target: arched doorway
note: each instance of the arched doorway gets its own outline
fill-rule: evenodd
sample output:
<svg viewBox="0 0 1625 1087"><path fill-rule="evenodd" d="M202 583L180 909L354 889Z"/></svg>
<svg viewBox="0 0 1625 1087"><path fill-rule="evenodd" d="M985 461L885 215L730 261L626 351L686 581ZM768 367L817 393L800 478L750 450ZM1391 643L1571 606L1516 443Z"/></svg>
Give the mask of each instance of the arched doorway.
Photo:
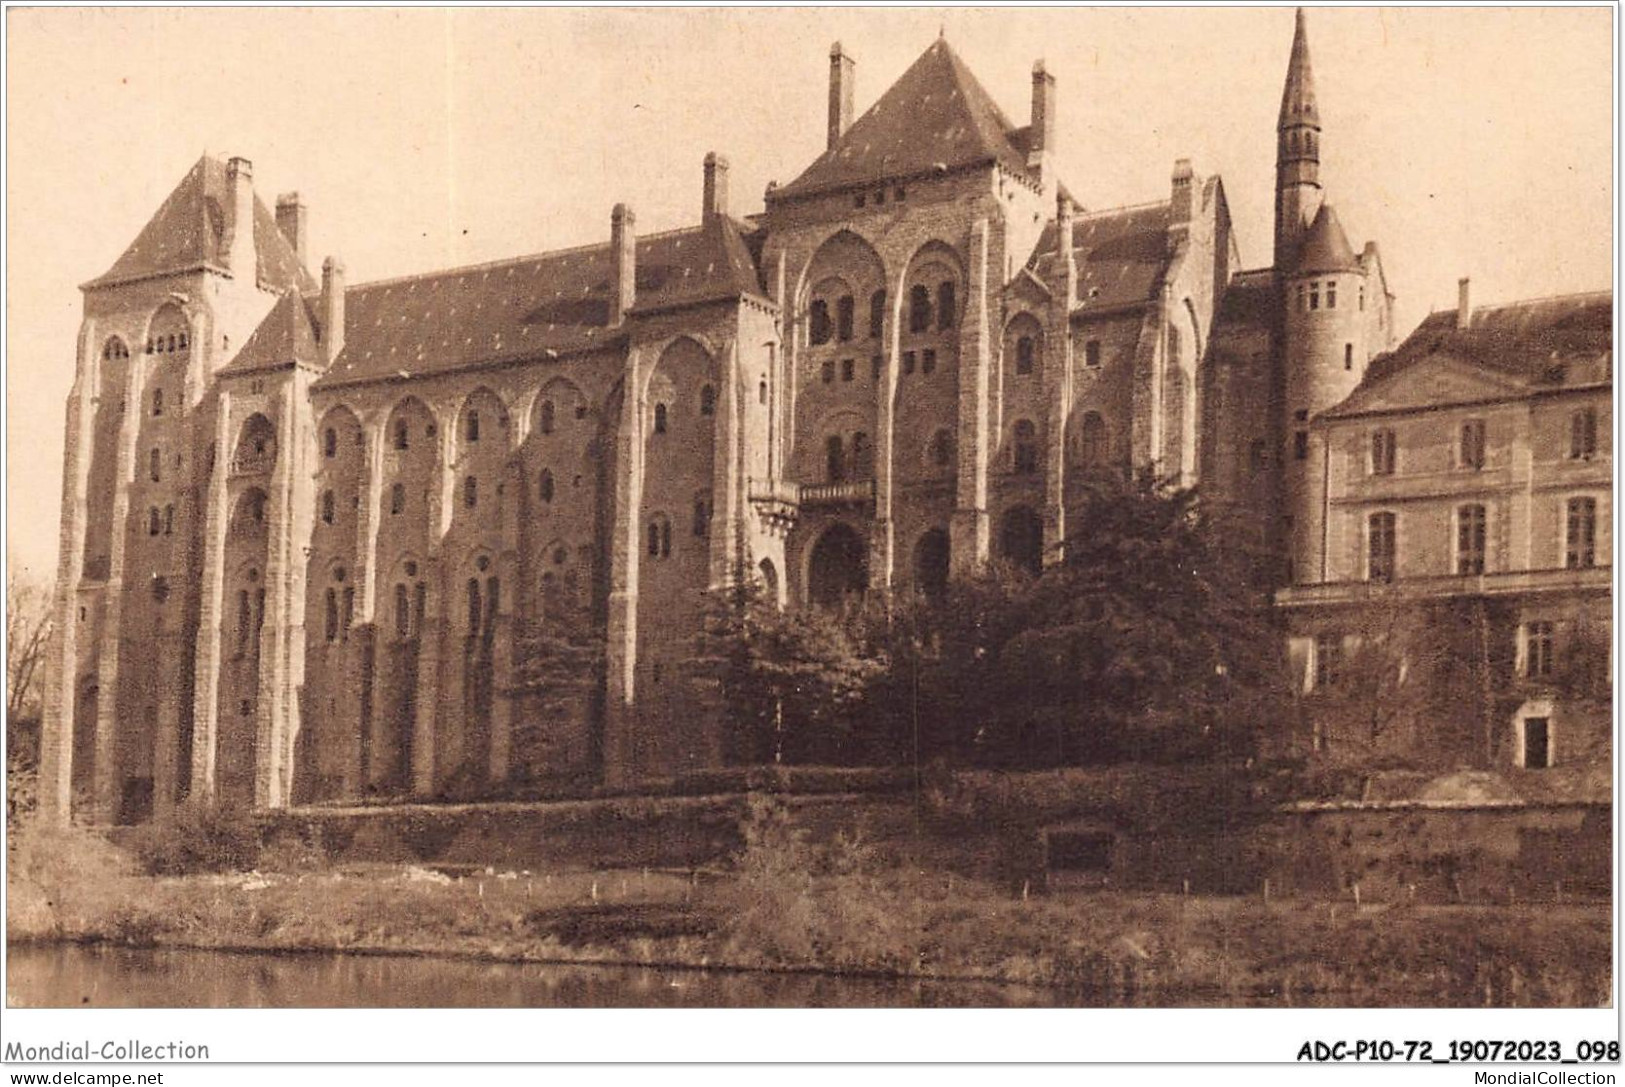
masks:
<svg viewBox="0 0 1625 1087"><path fill-rule="evenodd" d="M810 603L820 606L837 606L850 594L862 593L867 587L867 549L860 534L848 525L838 524L827 529L814 546L810 557L808 577L808 598Z"/></svg>
<svg viewBox="0 0 1625 1087"><path fill-rule="evenodd" d="M759 570L762 588L765 595L776 607L782 608L783 604L780 595L780 587L778 574L775 566L771 559L763 558L759 565Z"/></svg>
<svg viewBox="0 0 1625 1087"><path fill-rule="evenodd" d="M940 528L931 530L922 535L916 545L914 553L914 578L917 589L929 598L938 599L944 594L948 580L950 553L950 540L947 532Z"/></svg>
<svg viewBox="0 0 1625 1087"><path fill-rule="evenodd" d="M1016 506L1007 511L1001 521L999 536L999 556L1014 567L1036 575L1042 570L1043 532L1042 522L1037 512L1026 506Z"/></svg>

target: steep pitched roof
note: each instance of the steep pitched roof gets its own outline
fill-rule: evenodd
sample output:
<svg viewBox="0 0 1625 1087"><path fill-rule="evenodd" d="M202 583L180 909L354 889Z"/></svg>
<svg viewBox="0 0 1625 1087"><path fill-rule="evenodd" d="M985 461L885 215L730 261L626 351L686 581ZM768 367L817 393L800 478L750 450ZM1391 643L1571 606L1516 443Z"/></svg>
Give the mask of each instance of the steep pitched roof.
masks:
<svg viewBox="0 0 1625 1087"><path fill-rule="evenodd" d="M852 186L884 178L902 177L996 161L1015 171L1026 172L1025 132L1012 125L984 88L944 39L939 38L833 145L794 180L774 192L775 199Z"/></svg>
<svg viewBox="0 0 1625 1087"><path fill-rule="evenodd" d="M603 244L353 286L346 291L344 349L318 384L325 385L454 371L470 366L578 351L613 342L618 330L610 327L610 246ZM692 228L638 238L634 314L741 297L765 299L743 225L720 215Z"/></svg>
<svg viewBox="0 0 1625 1087"><path fill-rule="evenodd" d="M1163 202L1078 215L1074 223L1073 240L1074 258L1078 272L1078 292L1074 311L1102 310L1145 301L1153 297L1161 285L1172 255L1167 237L1171 219L1171 204ZM1053 219L1041 236L1030 266L1045 283L1055 284L1058 274L1057 228Z"/></svg>
<svg viewBox="0 0 1625 1087"><path fill-rule="evenodd" d="M225 269L220 253L228 192L225 162L206 154L191 168L130 245L107 272L82 286L90 289L126 281L205 268ZM312 289L316 284L276 225L274 216L256 196L253 203L258 285L275 290Z"/></svg>
<svg viewBox="0 0 1625 1087"><path fill-rule="evenodd" d="M1480 371L1502 385L1531 390L1611 382L1612 344L1612 293L1607 291L1517 302L1475 311L1466 329L1458 329L1455 310L1431 314L1398 348L1373 360L1359 386L1344 401L1324 414L1331 417L1359 412L1377 389L1419 365L1441 362Z"/></svg>
<svg viewBox="0 0 1625 1087"><path fill-rule="evenodd" d="M1352 248L1334 210L1330 204L1323 203L1301 244L1295 267L1296 275L1356 271L1360 268L1359 260Z"/></svg>
<svg viewBox="0 0 1625 1087"><path fill-rule="evenodd" d="M228 374L290 367L294 365L319 366L321 358L315 328L315 318L306 299L291 289L283 295L229 363L218 372Z"/></svg>

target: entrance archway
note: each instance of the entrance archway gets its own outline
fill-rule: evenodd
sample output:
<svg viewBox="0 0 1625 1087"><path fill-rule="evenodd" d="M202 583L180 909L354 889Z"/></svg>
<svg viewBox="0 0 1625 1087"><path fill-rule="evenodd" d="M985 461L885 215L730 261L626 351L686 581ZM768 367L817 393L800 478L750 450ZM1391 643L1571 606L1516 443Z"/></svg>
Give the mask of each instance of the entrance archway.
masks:
<svg viewBox="0 0 1625 1087"><path fill-rule="evenodd" d="M847 596L864 592L868 582L867 549L862 538L856 530L844 524L832 525L819 539L811 552L808 576L808 600L816 606L838 606Z"/></svg>
<svg viewBox="0 0 1625 1087"><path fill-rule="evenodd" d="M1036 575L1041 571L1043 550L1043 528L1041 518L1034 510L1026 506L1016 506L1007 511L1001 521L999 536L999 556L1014 567Z"/></svg>
<svg viewBox="0 0 1625 1087"><path fill-rule="evenodd" d="M775 606L782 609L783 603L780 594L780 583L778 573L774 564L770 558L763 558L759 565L759 573L764 594Z"/></svg>

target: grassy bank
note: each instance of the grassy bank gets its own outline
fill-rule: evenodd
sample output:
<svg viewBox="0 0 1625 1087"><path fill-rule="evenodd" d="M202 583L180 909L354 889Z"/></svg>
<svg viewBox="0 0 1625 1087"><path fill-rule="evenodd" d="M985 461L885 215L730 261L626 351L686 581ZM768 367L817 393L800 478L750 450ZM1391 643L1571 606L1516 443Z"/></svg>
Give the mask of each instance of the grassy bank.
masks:
<svg viewBox="0 0 1625 1087"><path fill-rule="evenodd" d="M928 851L841 835L816 844L771 807L758 811L745 828L746 846L734 866L705 875L638 870L472 871L451 874L410 866L330 867L306 855L261 855L254 870L157 876L143 871L136 859L83 832L22 831L12 843L8 936L14 941L106 941L144 946L435 953L521 961L603 962L980 978L1087 990L1106 1002L1179 1003L1193 992L1289 1002L1331 994L1336 1003L1557 1006L1602 1004L1609 993L1610 915L1605 904L1532 908L1429 906L1354 909L1352 904L1103 892L1027 898L994 881L951 871Z"/></svg>

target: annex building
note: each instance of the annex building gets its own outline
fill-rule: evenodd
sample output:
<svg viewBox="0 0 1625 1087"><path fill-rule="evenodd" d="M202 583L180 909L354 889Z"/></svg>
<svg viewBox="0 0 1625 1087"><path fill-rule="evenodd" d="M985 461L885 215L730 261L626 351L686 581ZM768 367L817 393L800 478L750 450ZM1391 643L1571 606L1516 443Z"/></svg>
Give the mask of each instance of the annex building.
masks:
<svg viewBox="0 0 1625 1087"><path fill-rule="evenodd" d="M620 783L718 765L731 757L702 695L682 680L707 591L748 569L788 608L836 601L852 591L928 591L995 558L1037 570L1068 532L1068 511L1093 470L1149 467L1249 511L1278 562L1294 651L1310 689L1349 635L1337 616L1373 582L1442 594L1488 584L1523 608L1518 644L1544 647L1545 625L1607 610L1610 503L1611 299L1574 299L1436 316L1395 351L1391 295L1376 245L1350 246L1320 170L1321 127L1303 14L1299 14L1279 113L1274 251L1269 267L1244 266L1220 180L1174 162L1166 192L1135 208L1082 208L1055 172L1055 75L1034 66L1030 116L1015 124L939 38L859 117L852 58L838 43L830 52L827 150L745 219L731 213L726 159L706 154L695 225L641 236L631 208L614 207L604 244L355 285L335 257L313 274L299 196L262 199L245 158L199 160L111 268L87 282L67 428L56 630L43 748L42 803L54 817L138 823L192 796L257 807L368 796L480 795L506 783L595 780ZM563 675L537 666L539 654L603 644L601 663ZM1536 691L1518 719L1521 736L1562 718Z"/></svg>

